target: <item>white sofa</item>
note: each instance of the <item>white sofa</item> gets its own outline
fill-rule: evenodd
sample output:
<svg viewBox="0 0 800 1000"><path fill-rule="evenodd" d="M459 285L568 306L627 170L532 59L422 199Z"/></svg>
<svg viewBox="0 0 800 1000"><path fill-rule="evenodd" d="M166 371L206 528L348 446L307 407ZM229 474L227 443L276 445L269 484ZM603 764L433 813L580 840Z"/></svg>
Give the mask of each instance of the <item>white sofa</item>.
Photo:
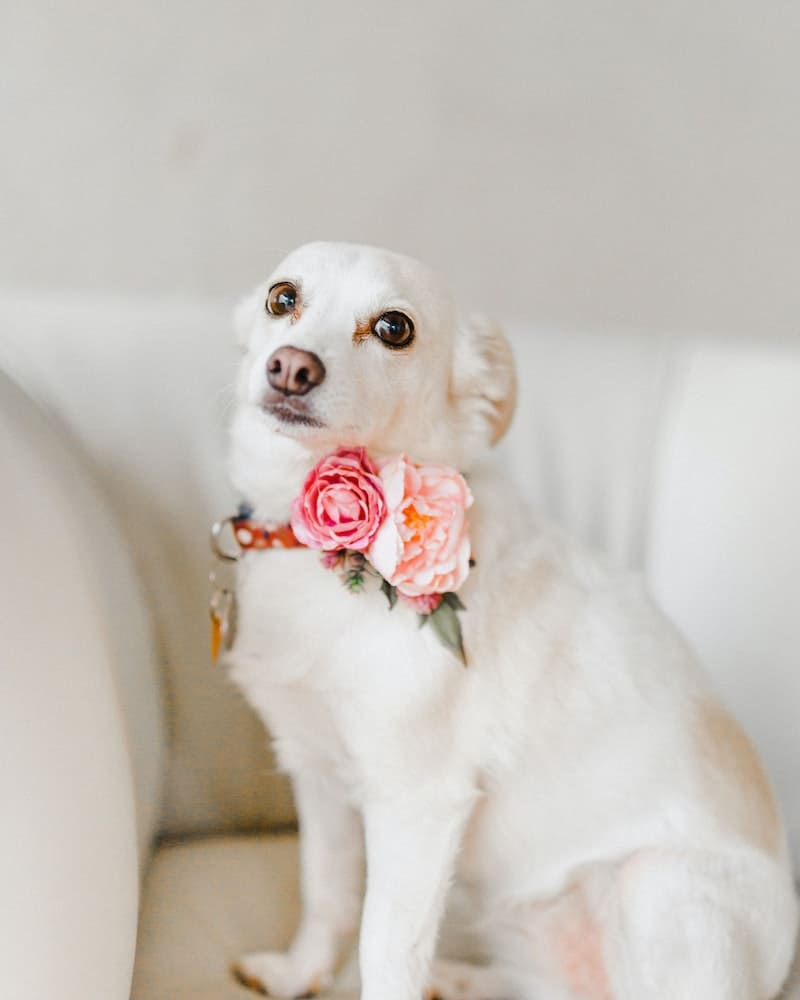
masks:
<svg viewBox="0 0 800 1000"><path fill-rule="evenodd" d="M286 944L298 913L292 804L285 782L273 772L261 728L207 656L207 526L233 507L224 464L225 412L236 361L227 306L8 296L0 299L0 537L3 571L0 581L0 778L3 788L0 833L0 996L21 1000L230 1000L250 995L228 977L228 962L242 951ZM558 333L513 326L522 390L516 423L502 450L533 500L620 565L641 569L654 593L696 646L727 699L761 749L781 800L796 858L800 859L800 530L800 347L615 333Z"/></svg>

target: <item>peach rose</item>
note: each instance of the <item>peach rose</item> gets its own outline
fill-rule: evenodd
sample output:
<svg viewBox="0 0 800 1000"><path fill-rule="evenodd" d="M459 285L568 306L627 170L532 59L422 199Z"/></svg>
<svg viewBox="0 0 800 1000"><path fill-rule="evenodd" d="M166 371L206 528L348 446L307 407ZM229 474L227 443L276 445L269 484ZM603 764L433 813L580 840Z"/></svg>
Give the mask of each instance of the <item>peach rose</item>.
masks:
<svg viewBox="0 0 800 1000"><path fill-rule="evenodd" d="M376 469L363 448L343 448L319 461L307 476L301 492L292 504L291 527L296 537L304 545L330 552L345 549L364 552L371 544L386 513L383 488Z"/></svg>
<svg viewBox="0 0 800 1000"><path fill-rule="evenodd" d="M367 552L368 559L384 578L406 597L455 592L464 581L469 571L470 545L465 513L474 500L462 475L449 467L436 465L415 465L404 455L381 462L379 473L387 506L387 515Z"/></svg>

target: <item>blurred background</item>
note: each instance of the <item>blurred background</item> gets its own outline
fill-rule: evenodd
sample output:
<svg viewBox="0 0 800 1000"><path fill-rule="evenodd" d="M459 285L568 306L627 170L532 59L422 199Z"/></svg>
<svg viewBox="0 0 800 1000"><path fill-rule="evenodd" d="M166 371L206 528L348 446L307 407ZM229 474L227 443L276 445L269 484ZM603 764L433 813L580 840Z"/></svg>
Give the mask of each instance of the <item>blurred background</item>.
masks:
<svg viewBox="0 0 800 1000"><path fill-rule="evenodd" d="M314 237L379 243L421 257L443 271L461 296L483 308L556 326L609 325L649 330L795 335L800 304L800 65L800 6L785 0L672 0L667 4L533 0L389 3L156 0L109 4L98 0L28 0L3 6L0 15L0 118L4 155L0 161L0 282L15 289L92 290L164 296L236 296L268 271L285 250Z"/></svg>

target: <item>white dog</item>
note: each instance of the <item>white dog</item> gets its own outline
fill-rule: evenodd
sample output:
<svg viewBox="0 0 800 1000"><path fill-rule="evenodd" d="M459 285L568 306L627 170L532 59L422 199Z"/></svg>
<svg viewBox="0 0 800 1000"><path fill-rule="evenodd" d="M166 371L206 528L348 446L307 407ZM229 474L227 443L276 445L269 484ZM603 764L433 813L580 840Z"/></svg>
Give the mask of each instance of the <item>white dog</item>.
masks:
<svg viewBox="0 0 800 1000"><path fill-rule="evenodd" d="M419 1000L427 990L448 1000L768 1000L779 992L791 961L798 911L782 823L759 760L741 730L721 707L683 642L634 582L533 518L485 456L510 422L515 386L512 357L502 334L489 324L463 321L437 278L413 260L378 249L321 242L294 251L236 314L244 351L232 431L232 474L235 485L264 524L283 524L309 470L321 456L341 445L363 445L376 456L405 452L412 460L448 464L466 475L475 500L468 517L475 566L461 592L467 669L401 604L390 613L377 587L354 597L310 550L248 552L239 563L239 632L230 657L233 678L271 730L280 762L292 777L300 819L303 919L289 952L249 954L237 965L240 979L273 996L297 997L326 988L360 920L360 965L363 1000ZM480 966L433 959L448 888L454 880L471 893L490 961ZM363 847L368 875L362 913Z"/></svg>

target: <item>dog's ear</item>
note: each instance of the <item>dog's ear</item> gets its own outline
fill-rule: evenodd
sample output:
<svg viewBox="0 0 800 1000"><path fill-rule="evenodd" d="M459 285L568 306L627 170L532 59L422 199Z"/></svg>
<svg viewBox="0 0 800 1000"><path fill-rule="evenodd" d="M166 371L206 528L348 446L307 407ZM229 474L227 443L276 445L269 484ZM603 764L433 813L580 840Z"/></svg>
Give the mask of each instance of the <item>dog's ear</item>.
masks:
<svg viewBox="0 0 800 1000"><path fill-rule="evenodd" d="M260 288L243 298L236 306L233 315L233 326L237 345L244 349L247 345L258 315L264 307L262 292Z"/></svg>
<svg viewBox="0 0 800 1000"><path fill-rule="evenodd" d="M474 317L460 325L455 346L454 369L451 388L468 436L482 438L487 445L495 445L504 435L511 423L516 402L517 382L513 355L509 342L500 328L494 323L482 317Z"/></svg>

